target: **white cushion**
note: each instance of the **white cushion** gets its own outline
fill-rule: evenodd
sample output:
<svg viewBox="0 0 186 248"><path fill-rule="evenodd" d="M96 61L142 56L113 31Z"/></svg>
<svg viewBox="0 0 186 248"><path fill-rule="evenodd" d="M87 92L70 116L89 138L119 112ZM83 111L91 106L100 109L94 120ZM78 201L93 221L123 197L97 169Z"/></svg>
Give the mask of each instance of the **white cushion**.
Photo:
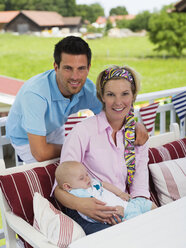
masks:
<svg viewBox="0 0 186 248"><path fill-rule="evenodd" d="M55 208L49 201L38 193L35 193L34 196L33 200L34 216L34 221L33 226L38 230L44 235L45 235L49 242L58 246L59 247L63 248L68 247L69 244L78 239L85 236L85 234L82 228L76 222L66 215L60 211Z"/></svg>
<svg viewBox="0 0 186 248"><path fill-rule="evenodd" d="M186 158L181 158L173 160L165 161L159 163L149 164L149 167L158 197L159 200L161 205L164 205L168 203L178 199L184 196L186 196Z"/></svg>

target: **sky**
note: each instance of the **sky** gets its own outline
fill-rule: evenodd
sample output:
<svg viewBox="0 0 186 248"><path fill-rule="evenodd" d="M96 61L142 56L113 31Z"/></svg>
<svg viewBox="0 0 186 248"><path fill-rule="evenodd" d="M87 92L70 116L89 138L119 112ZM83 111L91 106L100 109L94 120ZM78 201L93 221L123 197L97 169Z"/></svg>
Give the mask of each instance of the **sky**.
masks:
<svg viewBox="0 0 186 248"><path fill-rule="evenodd" d="M133 14L135 15L145 10L152 12L154 9L159 10L165 5L170 5L168 4L179 2L175 0L76 0L76 4L83 4L90 5L88 4L99 3L104 9L106 17L107 16L108 16L110 9L119 6L125 6L129 14Z"/></svg>

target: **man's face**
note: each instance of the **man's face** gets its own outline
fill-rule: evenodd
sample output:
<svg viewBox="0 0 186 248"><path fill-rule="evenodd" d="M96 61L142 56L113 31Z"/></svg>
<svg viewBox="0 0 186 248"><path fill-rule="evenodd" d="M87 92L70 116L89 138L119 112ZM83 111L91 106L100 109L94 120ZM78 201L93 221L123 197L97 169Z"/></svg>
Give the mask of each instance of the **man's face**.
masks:
<svg viewBox="0 0 186 248"><path fill-rule="evenodd" d="M63 96L69 98L74 94L78 93L82 88L85 83L90 67L90 65L88 66L87 56L83 54L81 55L75 55L64 53L62 53L61 58L59 69L58 66L54 61L54 67L56 74L56 78L59 90L60 90Z"/></svg>

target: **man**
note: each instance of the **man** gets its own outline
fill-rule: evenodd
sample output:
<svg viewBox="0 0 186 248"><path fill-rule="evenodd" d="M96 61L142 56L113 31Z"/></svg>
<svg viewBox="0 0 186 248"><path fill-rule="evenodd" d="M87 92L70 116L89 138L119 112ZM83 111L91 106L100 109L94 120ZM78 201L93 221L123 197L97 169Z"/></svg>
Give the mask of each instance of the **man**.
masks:
<svg viewBox="0 0 186 248"><path fill-rule="evenodd" d="M18 93L15 101L9 113L6 128L6 133L20 158L26 163L30 163L36 161L43 161L58 157L60 156L62 146L64 139L64 130L63 126L70 114L75 113L82 109L90 109L96 114L100 112L102 108L102 106L96 96L96 89L94 83L87 78L91 64L91 51L87 43L79 37L69 36L60 41L55 45L54 56L54 69L42 73L33 77L26 82L24 84ZM138 126L137 131L138 129L137 137L142 145L147 139L147 134L143 126Z"/></svg>

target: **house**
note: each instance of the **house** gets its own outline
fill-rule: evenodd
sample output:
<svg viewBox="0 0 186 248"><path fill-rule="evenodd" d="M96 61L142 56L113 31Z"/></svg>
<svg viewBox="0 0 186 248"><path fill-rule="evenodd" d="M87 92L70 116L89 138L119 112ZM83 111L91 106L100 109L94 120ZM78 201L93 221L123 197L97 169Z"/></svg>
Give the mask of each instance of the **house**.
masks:
<svg viewBox="0 0 186 248"><path fill-rule="evenodd" d="M63 28L67 28L70 29L70 32L79 32L80 28L81 28L83 23L82 21L82 17L77 16L75 17L63 17L63 21L64 23Z"/></svg>
<svg viewBox="0 0 186 248"><path fill-rule="evenodd" d="M182 0L177 2L172 6L174 7L172 7L168 9L167 8L167 13L178 12L176 13L181 13L186 12L186 0Z"/></svg>
<svg viewBox="0 0 186 248"><path fill-rule="evenodd" d="M112 24L113 27L117 27L116 26L117 21L124 20L131 20L135 18L137 16L133 15L129 14L131 15L122 15L110 16L109 19Z"/></svg>
<svg viewBox="0 0 186 248"><path fill-rule="evenodd" d="M4 29L4 26L8 23L18 15L20 11L0 11L0 30Z"/></svg>
<svg viewBox="0 0 186 248"><path fill-rule="evenodd" d="M129 14L130 15L123 15L109 16L108 18L104 17L101 16L97 18L96 23L95 21L94 26L98 28L98 27L102 28L105 27L108 20L111 22L113 27L116 27L116 22L119 20L131 20L135 18L137 16L133 15Z"/></svg>
<svg viewBox="0 0 186 248"><path fill-rule="evenodd" d="M99 16L94 24L95 27L98 28L104 28L105 27L107 22L107 18L102 16Z"/></svg>
<svg viewBox="0 0 186 248"><path fill-rule="evenodd" d="M9 31L22 33L31 32L35 32L52 29L54 27L56 27L60 29L65 28L69 28L70 32L75 30L78 31L82 24L82 22L81 17L62 17L59 13L51 11L44 11L26 10L22 10L4 26L5 31ZM6 12L8 11L3 11Z"/></svg>
<svg viewBox="0 0 186 248"><path fill-rule="evenodd" d="M177 12L186 12L186 0L182 0L178 2L174 5L175 9L174 11Z"/></svg>

